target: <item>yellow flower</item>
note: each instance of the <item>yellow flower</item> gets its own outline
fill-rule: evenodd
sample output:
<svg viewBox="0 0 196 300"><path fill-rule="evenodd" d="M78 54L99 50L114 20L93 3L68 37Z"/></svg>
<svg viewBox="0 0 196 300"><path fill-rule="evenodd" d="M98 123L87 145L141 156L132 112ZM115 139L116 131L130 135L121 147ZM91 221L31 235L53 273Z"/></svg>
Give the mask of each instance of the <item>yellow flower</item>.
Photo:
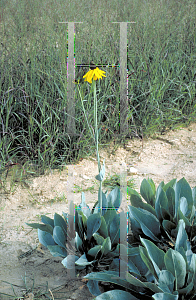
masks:
<svg viewBox="0 0 196 300"><path fill-rule="evenodd" d="M85 78L85 81L89 81L87 82L92 83L92 79L95 80L102 79L103 75L105 77L107 77L103 74L107 72L101 70L97 67L96 69L90 70L82 77Z"/></svg>

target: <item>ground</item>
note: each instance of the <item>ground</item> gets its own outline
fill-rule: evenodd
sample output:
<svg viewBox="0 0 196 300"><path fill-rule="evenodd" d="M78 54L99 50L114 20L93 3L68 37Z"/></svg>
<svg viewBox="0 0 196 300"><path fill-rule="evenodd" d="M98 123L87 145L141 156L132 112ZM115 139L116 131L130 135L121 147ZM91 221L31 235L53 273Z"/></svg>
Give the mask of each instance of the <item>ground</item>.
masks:
<svg viewBox="0 0 196 300"><path fill-rule="evenodd" d="M32 251L39 243L36 230L32 230L24 222L38 222L41 214L46 214L51 217L56 213L68 212L68 205L72 199L75 205L81 203L81 191L77 194L75 185L79 186L83 190L92 186L96 187L94 193L89 190L85 192L86 203L92 208L97 198L97 187L95 177L98 173L97 160L93 157L82 160L78 165L69 165L67 170L62 171L61 174L56 170L51 174L47 174L37 177L32 176L31 181L28 185L23 186L19 185L13 194L6 194L2 188L0 192L0 293L13 295L13 288L19 298L16 299L46 299L41 297L38 292L40 291L44 294L47 290L48 299L95 299L88 290L86 283L81 277L86 275L85 271L75 279L71 278L61 263L62 258L53 257L46 248L39 246L36 250ZM100 152L101 162L105 157L106 175L120 174L123 169L123 162L125 162L125 171L128 179L133 177L135 179L136 189L138 192L141 183L144 178L152 178L157 187L161 181L168 182L174 178L180 179L184 176L192 188L196 185L196 178L195 174L196 164L196 124L192 124L187 128L183 128L168 132L163 135L148 139L142 141L138 139L130 140L127 145L120 148L112 155L112 144ZM124 199L121 207L126 213L128 204ZM0 294L0 299L15 299ZM129 172L131 166L135 168L134 175ZM33 285L33 275L34 277L34 289L31 289ZM103 291L107 287L101 287Z"/></svg>

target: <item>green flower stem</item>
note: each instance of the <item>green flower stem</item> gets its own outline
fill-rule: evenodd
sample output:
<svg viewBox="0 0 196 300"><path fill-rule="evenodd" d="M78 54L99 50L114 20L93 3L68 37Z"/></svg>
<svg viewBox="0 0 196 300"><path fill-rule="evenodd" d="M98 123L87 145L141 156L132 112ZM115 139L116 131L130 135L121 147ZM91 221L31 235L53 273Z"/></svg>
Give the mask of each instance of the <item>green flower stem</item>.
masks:
<svg viewBox="0 0 196 300"><path fill-rule="evenodd" d="M98 165L98 171L100 174L101 168L99 156L98 147L98 136L97 119L97 107L96 90L96 81L93 81L94 100L94 115L95 131L96 148L96 149ZM100 196L99 211L101 214L102 208L102 181L100 181Z"/></svg>
<svg viewBox="0 0 196 300"><path fill-rule="evenodd" d="M92 136L94 138L92 131L92 130L89 125L85 110L83 102L79 88L78 87L78 91L80 96L81 102L85 117L86 118L89 129Z"/></svg>
<svg viewBox="0 0 196 300"><path fill-rule="evenodd" d="M97 121L97 107L96 92L96 83L97 82L93 81L94 98L94 118L95 128L95 132L96 148L97 157L98 165L98 169L99 173L101 171L101 167L100 162L98 150L98 136Z"/></svg>
<svg viewBox="0 0 196 300"><path fill-rule="evenodd" d="M94 115L95 133L95 138L93 135L90 127L88 121L85 110L83 103L83 102L79 88L78 89L82 105L82 106L87 123L92 136L94 137L96 145L96 150L98 165L98 170L99 174L101 170L100 157L99 159L98 144L98 137L97 120L97 107L96 90L96 83L93 79L92 86L93 84L94 98ZM99 211L101 215L102 209L102 181L100 181L100 190L99 188L100 194L100 196Z"/></svg>

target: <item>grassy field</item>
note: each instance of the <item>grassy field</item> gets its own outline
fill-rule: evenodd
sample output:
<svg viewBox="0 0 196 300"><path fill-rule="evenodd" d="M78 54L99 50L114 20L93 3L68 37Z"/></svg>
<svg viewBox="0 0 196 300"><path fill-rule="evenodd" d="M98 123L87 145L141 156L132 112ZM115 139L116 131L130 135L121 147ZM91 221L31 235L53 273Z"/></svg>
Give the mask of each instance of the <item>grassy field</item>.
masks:
<svg viewBox="0 0 196 300"><path fill-rule="evenodd" d="M66 113L67 93L67 31L66 24L57 23L66 21L84 22L76 25L76 37L75 42L76 64L88 63L92 60L97 64L119 64L119 25L110 22L125 21L133 21L137 23L128 25L128 64L129 84L128 88L129 108L129 124L130 136L150 136L195 121L196 113L196 67L195 63L196 55L195 43L196 35L196 26L195 22L196 8L194 0L166 1L70 1L65 0L47 1L30 0L12 1L0 0L0 26L1 32L0 41L0 164L1 174L7 170L8 164L17 163L27 172L34 166L35 171L41 173L48 168L59 168L70 162L74 162L95 152L95 147L86 122L77 90L75 94L76 100L76 121L77 137L71 137L66 133L67 117ZM119 76L117 68L105 68L106 76L98 85L97 93L99 127L104 126L99 136L100 145L105 145L114 138L119 129ZM85 100L85 108L88 112L88 121L93 127L93 94L89 93L90 85L81 81L80 87L82 95Z"/></svg>

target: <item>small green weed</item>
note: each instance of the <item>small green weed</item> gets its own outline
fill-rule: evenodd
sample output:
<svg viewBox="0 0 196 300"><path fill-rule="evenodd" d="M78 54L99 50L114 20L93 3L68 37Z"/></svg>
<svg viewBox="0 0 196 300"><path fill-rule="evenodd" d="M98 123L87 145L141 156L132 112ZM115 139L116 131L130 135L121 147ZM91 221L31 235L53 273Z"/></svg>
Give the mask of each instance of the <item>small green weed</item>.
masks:
<svg viewBox="0 0 196 300"><path fill-rule="evenodd" d="M116 186L120 186L120 181L121 175L117 174L114 175L109 178L106 178L103 182L103 186L108 188L111 189L115 188ZM134 188L135 186L134 179L132 178L128 180L127 181L127 187L129 187Z"/></svg>
<svg viewBox="0 0 196 300"><path fill-rule="evenodd" d="M95 193L96 191L94 186L89 187L85 189L82 188L82 185L81 187L75 184L74 187L74 192L79 193L83 191L90 191L91 193Z"/></svg>
<svg viewBox="0 0 196 300"><path fill-rule="evenodd" d="M28 276L26 276L26 271L25 274L24 278L22 277L23 283L24 281L24 286L21 286L15 285L6 281L1 281L10 285L11 285L12 290L14 295L11 295L3 293L0 292L0 296L1 295L8 297L8 299L17 300L30 299L34 300L38 300L47 299L54 300L53 293L52 294L53 291L62 289L64 287L60 286L56 288L51 291L48 287L48 282L46 282L46 285L40 285L39 287L35 287L35 279ZM14 288L14 287L18 288L22 288L21 289L20 295L22 293L23 295L18 296ZM32 282L32 284L29 288L29 283Z"/></svg>
<svg viewBox="0 0 196 300"><path fill-rule="evenodd" d="M120 186L120 181L121 175L116 174L106 178L103 182L103 186L111 190L117 186ZM74 191L77 193L79 193L83 191L90 191L91 193L95 193L97 189L96 189L94 185L85 189L82 188L82 185L81 187L75 184L74 187ZM134 179L132 178L128 180L127 181L127 187L135 188L135 186ZM98 184L99 183L95 182L97 184L97 188L98 188Z"/></svg>
<svg viewBox="0 0 196 300"><path fill-rule="evenodd" d="M55 197L49 201L51 204L58 202L63 202L68 203L68 201L66 197L65 196L64 192L63 191L63 195L59 195Z"/></svg>

